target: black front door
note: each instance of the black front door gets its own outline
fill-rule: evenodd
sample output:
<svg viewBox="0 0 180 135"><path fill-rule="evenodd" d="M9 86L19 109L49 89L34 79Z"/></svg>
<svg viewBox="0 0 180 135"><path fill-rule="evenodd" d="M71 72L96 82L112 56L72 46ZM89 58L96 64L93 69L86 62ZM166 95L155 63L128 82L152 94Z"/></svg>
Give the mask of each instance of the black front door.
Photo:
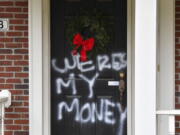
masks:
<svg viewBox="0 0 180 135"><path fill-rule="evenodd" d="M127 73L127 0L51 0L51 135L127 135L127 89L126 85L127 83L126 79Z"/></svg>

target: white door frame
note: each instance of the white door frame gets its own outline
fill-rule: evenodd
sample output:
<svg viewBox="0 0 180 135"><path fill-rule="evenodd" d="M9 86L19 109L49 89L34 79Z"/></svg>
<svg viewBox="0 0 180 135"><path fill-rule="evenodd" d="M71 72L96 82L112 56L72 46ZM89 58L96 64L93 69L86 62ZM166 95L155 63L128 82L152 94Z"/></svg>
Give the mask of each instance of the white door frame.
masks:
<svg viewBox="0 0 180 135"><path fill-rule="evenodd" d="M129 0L128 3L129 6L128 11L128 113L128 135L144 135L146 132L146 135L155 135L156 129L156 55L157 33L156 29L157 25L157 5L156 0L147 1L141 0L137 0L133 4L134 0ZM50 75L50 55L50 38L49 40L50 34L50 26L49 22L50 18L49 7L49 0L30 0L29 7L29 29L30 37L29 41L30 47L30 110L30 135L50 135L50 93L49 91L50 87L49 83ZM143 79L151 77L150 81ZM148 57L146 54L152 55L152 57ZM172 75L172 71L168 74ZM139 99L143 98L143 102ZM173 56L173 53L168 55ZM148 30L149 34L146 34ZM165 66L168 66L167 62ZM151 107L147 107L148 104ZM149 67L149 62L151 63ZM136 5L136 9L134 8ZM172 38L168 40L172 40Z"/></svg>
<svg viewBox="0 0 180 135"><path fill-rule="evenodd" d="M29 5L30 17L30 47L30 102L30 135L36 135L34 134L43 135L50 135L50 90L50 62L50 25L50 9L49 4L50 6L49 0L31 0ZM133 74L132 67L133 66L131 58L134 58L134 54L132 50L132 46L134 41L133 37L134 37L133 31L134 25L132 15L130 15L134 13L133 3L132 5L131 0L128 0L128 85L128 123L128 135L132 135L133 128L132 123L133 113L130 113L133 111L132 104L134 98L131 95L132 87L131 82L133 81L132 72Z"/></svg>

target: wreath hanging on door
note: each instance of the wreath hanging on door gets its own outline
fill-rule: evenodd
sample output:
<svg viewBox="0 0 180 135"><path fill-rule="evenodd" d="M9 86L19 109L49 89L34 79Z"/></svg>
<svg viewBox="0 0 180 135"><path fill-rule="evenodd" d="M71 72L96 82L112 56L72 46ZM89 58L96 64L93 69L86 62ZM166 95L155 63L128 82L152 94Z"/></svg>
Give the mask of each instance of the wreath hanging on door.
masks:
<svg viewBox="0 0 180 135"><path fill-rule="evenodd" d="M112 24L110 24L110 19L114 18L112 16L108 16L101 12L97 10L96 10L89 12L85 11L81 11L79 15L70 16L67 20L65 25L65 29L66 43L71 47L72 53L73 55L80 54L80 60L83 61L88 61L86 60L91 59L94 57L98 54L103 53L107 53L109 44L112 39Z"/></svg>

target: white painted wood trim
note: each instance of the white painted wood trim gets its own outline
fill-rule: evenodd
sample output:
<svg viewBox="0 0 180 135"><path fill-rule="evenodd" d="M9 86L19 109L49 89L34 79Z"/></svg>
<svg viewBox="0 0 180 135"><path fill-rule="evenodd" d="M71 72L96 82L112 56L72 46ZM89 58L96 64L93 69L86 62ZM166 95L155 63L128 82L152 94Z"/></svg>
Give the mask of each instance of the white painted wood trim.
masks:
<svg viewBox="0 0 180 135"><path fill-rule="evenodd" d="M30 25L29 30L30 34L30 38L29 42L30 46L30 135L36 135L34 134L43 135L50 135L50 50L50 13L49 0L32 0L29 5L30 21L29 20ZM133 60L134 56L134 47L132 49L132 43L134 45L134 16L132 19L132 15L134 15L134 7L131 2L131 0L128 0L128 6L129 4L128 11L128 111L129 109L128 116L128 135L132 135L134 130L133 130L132 118L134 115L130 112L133 112L132 103L134 103L134 98L130 96L133 88L131 84L134 79L132 74L133 72L132 68L134 64Z"/></svg>
<svg viewBox="0 0 180 135"><path fill-rule="evenodd" d="M51 73L50 69L51 63L50 58L51 60L50 53L50 0L44 0L43 3L43 37L43 91L43 115L44 113L43 120L43 135L50 135L51 131L51 127L50 110L51 97L50 86L50 73Z"/></svg>
<svg viewBox="0 0 180 135"><path fill-rule="evenodd" d="M169 135L175 135L175 116L171 115L170 117L169 115L168 121L169 125L168 130L169 128Z"/></svg>
<svg viewBox="0 0 180 135"><path fill-rule="evenodd" d="M128 0L128 24L127 28L128 32L127 45L127 55L128 57L127 62L128 60L127 69L127 86L128 96L127 100L128 110L128 129L128 135L135 135L135 1L133 0Z"/></svg>
<svg viewBox="0 0 180 135"><path fill-rule="evenodd" d="M159 110L155 113L157 114L157 118L160 118L157 120L158 124L158 129L157 134L160 135L175 135L175 116L180 116L180 110Z"/></svg>
<svg viewBox="0 0 180 135"><path fill-rule="evenodd" d="M136 8L135 13L135 135L156 135L156 60L157 34L157 0L151 0L147 1L143 0L136 0L135 5Z"/></svg>
<svg viewBox="0 0 180 135"><path fill-rule="evenodd" d="M173 0L159 0L159 4L158 8L159 13L158 14L158 62L159 66L158 77L157 84L158 82L157 99L157 108L158 110L167 109L174 109L175 107L175 10L175 1Z"/></svg>
<svg viewBox="0 0 180 135"><path fill-rule="evenodd" d="M166 110L175 109L175 42L175 1L173 0L159 0L158 7L158 36L157 57L158 61L157 62L159 70L158 69L157 76L157 110ZM158 115L157 120L157 131L158 135L168 135L169 129L169 119L167 116L163 115Z"/></svg>
<svg viewBox="0 0 180 135"><path fill-rule="evenodd" d="M29 64L30 68L29 73L29 93L30 101L29 99L30 107L30 112L29 110L30 118L30 135L43 135L43 104L42 100L43 96L43 86L42 82L43 78L42 69L42 51L43 53L42 46L42 0L30 0L29 3L29 47L30 45L29 51L30 49L29 56L30 54L29 60Z"/></svg>
<svg viewBox="0 0 180 135"><path fill-rule="evenodd" d="M155 113L158 115L180 115L180 110L159 110Z"/></svg>

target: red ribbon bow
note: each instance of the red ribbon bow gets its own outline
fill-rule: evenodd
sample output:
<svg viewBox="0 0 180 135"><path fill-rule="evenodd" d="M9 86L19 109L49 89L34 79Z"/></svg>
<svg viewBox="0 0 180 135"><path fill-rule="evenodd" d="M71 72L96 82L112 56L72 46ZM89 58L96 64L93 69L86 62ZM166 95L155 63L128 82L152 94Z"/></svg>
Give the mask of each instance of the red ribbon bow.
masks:
<svg viewBox="0 0 180 135"><path fill-rule="evenodd" d="M80 60L83 61L87 61L87 51L91 51L92 50L94 46L95 40L94 38L90 38L86 40L84 40L82 36L81 37L81 33L80 35L79 33L75 35L73 40L73 44L76 45L75 49L73 51L73 55L76 55L77 54L77 50L81 45L82 47L82 48L80 52Z"/></svg>

